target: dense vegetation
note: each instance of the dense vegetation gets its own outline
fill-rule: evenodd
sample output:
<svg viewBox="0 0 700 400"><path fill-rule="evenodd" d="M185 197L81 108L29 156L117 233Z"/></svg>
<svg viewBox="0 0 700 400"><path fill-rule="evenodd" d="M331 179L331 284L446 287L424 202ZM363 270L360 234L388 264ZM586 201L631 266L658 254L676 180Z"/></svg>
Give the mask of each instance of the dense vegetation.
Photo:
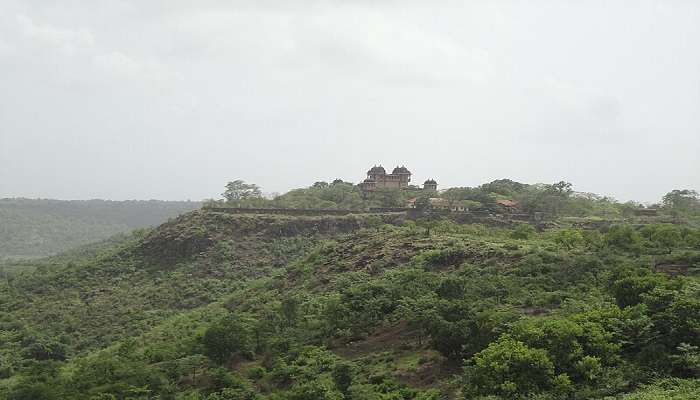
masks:
<svg viewBox="0 0 700 400"><path fill-rule="evenodd" d="M0 288L0 399L268 399L272 400L357 399L602 399L648 400L700 398L700 229L689 223L697 216L697 201L685 202L689 195L680 193L681 202L663 201L664 212L675 224L635 220L633 224L612 222L595 229L582 229L572 219L562 218L542 230L527 224L462 225L445 218L423 218L413 221L396 214L304 217L239 215L203 210L189 213L151 230L141 231L30 264L33 270L4 276ZM554 205L561 214L579 200L564 185L538 188L519 188L519 202L526 203L524 193L540 193L541 204ZM607 201L615 209L622 206L612 201L587 198L599 211ZM323 191L327 186L302 190Z"/></svg>
<svg viewBox="0 0 700 400"><path fill-rule="evenodd" d="M675 190L665 195L659 203L646 206L635 202L621 203L612 198L574 191L572 184L565 182L530 185L506 179L501 179L475 187L455 187L439 192L422 190L414 185L404 189L381 189L368 193L363 193L358 186L339 180L331 182L318 182L307 188L296 189L272 198L263 198L259 186L239 180L229 182L221 200L210 200L204 205L215 207L290 208L305 209L334 209L365 210L375 207L406 207L409 199L416 199L416 207L429 207L428 198L442 198L452 205L459 205L471 211L543 213L556 218L562 217L613 220L623 221L634 216L636 211L647 209L657 210L659 222L677 222L682 221L700 224L698 193L692 190ZM498 202L502 200L512 200L517 206L512 210L506 210Z"/></svg>
<svg viewBox="0 0 700 400"><path fill-rule="evenodd" d="M102 200L70 201L31 199L0 199L0 260L4 258L24 258L51 255L85 244L107 238L118 233L128 232L134 229L157 225L180 214L200 207L200 203L194 202L164 201L106 201Z"/></svg>

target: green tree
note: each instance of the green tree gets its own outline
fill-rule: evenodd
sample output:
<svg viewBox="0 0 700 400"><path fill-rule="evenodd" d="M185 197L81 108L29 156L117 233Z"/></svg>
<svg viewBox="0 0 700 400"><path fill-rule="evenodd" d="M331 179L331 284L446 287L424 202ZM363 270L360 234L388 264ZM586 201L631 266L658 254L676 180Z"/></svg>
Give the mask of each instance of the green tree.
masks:
<svg viewBox="0 0 700 400"><path fill-rule="evenodd" d="M261 190L256 184L250 184L246 183L242 180L233 180L235 181L228 182L225 187L225 192L221 194L227 202L234 202L244 200L260 198L262 197Z"/></svg>
<svg viewBox="0 0 700 400"><path fill-rule="evenodd" d="M529 224L518 224L512 231L510 236L515 239L520 239L525 240L531 237L536 232L534 227Z"/></svg>
<svg viewBox="0 0 700 400"><path fill-rule="evenodd" d="M524 211L531 213L536 212L546 212L557 216L561 212L565 205L570 199L573 192L571 183L561 181L556 183L540 186L532 186L518 193L516 197Z"/></svg>
<svg viewBox="0 0 700 400"><path fill-rule="evenodd" d="M428 215L419 218L415 221L417 225L425 230L425 236L428 237L431 235L431 231L435 229L439 225L440 219L434 217L430 215Z"/></svg>
<svg viewBox="0 0 700 400"><path fill-rule="evenodd" d="M558 244L567 249L572 249L581 245L586 242L580 229L569 228L567 229L562 229L556 232L554 237L554 241Z"/></svg>
<svg viewBox="0 0 700 400"><path fill-rule="evenodd" d="M209 327L206 331L202 339L206 355L218 363L224 363L233 355L237 353L247 354L251 352L253 348L253 343L252 330L249 324L237 315L231 313Z"/></svg>
<svg viewBox="0 0 700 400"><path fill-rule="evenodd" d="M604 240L607 246L634 253L640 253L642 245L640 235L631 225L616 225L611 227L605 235Z"/></svg>
<svg viewBox="0 0 700 400"><path fill-rule="evenodd" d="M347 396L351 385L353 381L353 368L351 364L346 362L340 362L335 364L332 371L332 377L338 389L343 395Z"/></svg>
<svg viewBox="0 0 700 400"><path fill-rule="evenodd" d="M466 397L495 395L510 398L522 397L543 392L553 387L554 383L554 365L546 350L531 348L522 342L518 341L507 335L503 335L485 349L475 355L470 361L465 369L466 384L464 390Z"/></svg>
<svg viewBox="0 0 700 400"><path fill-rule="evenodd" d="M684 189L681 190L675 189L663 196L662 203L665 207L671 209L673 212L680 213L686 212L699 205L698 192L694 190Z"/></svg>
<svg viewBox="0 0 700 400"><path fill-rule="evenodd" d="M640 230L640 234L648 241L650 245L662 252L671 253L673 249L682 246L684 242L680 229L674 225L666 224L664 225L648 225Z"/></svg>
<svg viewBox="0 0 700 400"><path fill-rule="evenodd" d="M434 292L423 296L414 298L410 297L403 298L399 302L396 313L402 319L408 322L409 326L417 329L419 345L422 345L423 340L429 331L429 326L438 316L436 305L438 299Z"/></svg>

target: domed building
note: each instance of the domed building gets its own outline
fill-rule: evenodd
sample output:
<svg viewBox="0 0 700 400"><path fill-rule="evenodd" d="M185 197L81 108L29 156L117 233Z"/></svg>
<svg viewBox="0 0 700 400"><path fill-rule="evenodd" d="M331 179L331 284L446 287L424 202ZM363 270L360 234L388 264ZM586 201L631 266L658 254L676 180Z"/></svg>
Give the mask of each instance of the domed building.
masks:
<svg viewBox="0 0 700 400"><path fill-rule="evenodd" d="M402 189L408 187L411 177L411 172L404 166L394 168L391 174L387 174L385 169L381 165L377 166L375 165L367 171L367 178L359 184L360 188L364 191L372 191L381 188L393 188Z"/></svg>
<svg viewBox="0 0 700 400"><path fill-rule="evenodd" d="M433 179L429 179L425 181L423 185L423 189L427 191L437 191L437 182Z"/></svg>

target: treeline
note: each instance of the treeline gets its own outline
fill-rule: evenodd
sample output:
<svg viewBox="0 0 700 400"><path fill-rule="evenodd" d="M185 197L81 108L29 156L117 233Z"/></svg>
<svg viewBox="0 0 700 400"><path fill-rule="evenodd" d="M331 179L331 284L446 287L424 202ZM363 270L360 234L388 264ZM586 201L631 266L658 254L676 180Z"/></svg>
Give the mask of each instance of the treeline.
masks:
<svg viewBox="0 0 700 400"><path fill-rule="evenodd" d="M44 256L58 253L77 246L107 238L112 235L140 228L159 224L180 214L200 207L202 203L185 201L119 201L97 200L74 200L68 201L56 200L16 198L12 199L0 199L0 258L12 258Z"/></svg>
<svg viewBox="0 0 700 400"><path fill-rule="evenodd" d="M612 198L588 193L575 192L571 183L565 182L532 185L520 183L507 179L501 179L475 187L454 187L438 192L422 190L414 185L404 189L380 189L364 194L357 185L339 180L331 182L317 182L307 188L297 189L266 199L257 185L238 180L228 183L221 200L210 200L205 205L216 206L267 208L337 209L363 210L375 207L406 207L409 199L415 199L415 206L430 207L429 198L440 198L446 200L448 205L461 207L468 210L477 211L536 213L541 212L557 217L562 216L611 219L633 217L637 210L650 209L657 210L660 215L700 222L700 200L695 190L675 190L664 195L660 202L647 207L637 202L621 203ZM512 203L502 203L505 199Z"/></svg>

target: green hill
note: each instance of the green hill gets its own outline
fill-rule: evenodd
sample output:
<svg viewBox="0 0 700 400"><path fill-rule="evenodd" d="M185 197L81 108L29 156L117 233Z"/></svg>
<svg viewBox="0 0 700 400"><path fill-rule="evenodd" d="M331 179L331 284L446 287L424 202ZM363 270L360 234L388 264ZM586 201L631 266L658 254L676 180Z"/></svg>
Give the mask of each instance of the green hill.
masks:
<svg viewBox="0 0 700 400"><path fill-rule="evenodd" d="M134 229L157 225L180 214L199 208L201 204L197 202L167 201L108 201L102 200L70 201L16 198L18 199L0 199L0 258L27 258L45 256L62 252L87 243L98 241L119 233L129 232Z"/></svg>
<svg viewBox="0 0 700 400"><path fill-rule="evenodd" d="M584 231L565 225L539 232L527 225L460 225L445 219L410 221L400 214L301 217L220 213L200 210L118 240L34 263L34 271L7 275L0 285L0 398L21 399L508 399L697 398L700 394L700 319L700 229L668 224L620 225Z"/></svg>

